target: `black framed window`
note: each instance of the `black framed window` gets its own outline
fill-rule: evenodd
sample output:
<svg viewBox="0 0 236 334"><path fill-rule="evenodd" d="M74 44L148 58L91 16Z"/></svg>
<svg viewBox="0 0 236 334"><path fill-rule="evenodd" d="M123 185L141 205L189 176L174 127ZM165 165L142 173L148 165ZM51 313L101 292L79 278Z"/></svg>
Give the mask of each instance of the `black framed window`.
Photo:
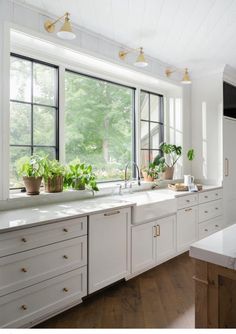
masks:
<svg viewBox="0 0 236 334"><path fill-rule="evenodd" d="M83 162L91 164L99 182L115 181L124 179L124 172L126 164L131 161L135 161L135 115L134 111L135 103L135 88L123 85L99 78L67 70L66 69L65 75L65 157L67 164L77 157Z"/></svg>
<svg viewBox="0 0 236 334"><path fill-rule="evenodd" d="M50 64L26 57L15 54L11 54L10 61L10 188L13 189L22 187L22 182L18 177L16 171L17 162L20 158L34 154L45 154L52 158L59 159L59 131L58 126L59 122L58 95L59 80L58 79L58 67Z"/></svg>
<svg viewBox="0 0 236 334"><path fill-rule="evenodd" d="M142 90L140 93L140 137L141 159L141 168L147 167L153 160L160 152L159 146L163 142L164 138L164 119L163 96L161 95Z"/></svg>

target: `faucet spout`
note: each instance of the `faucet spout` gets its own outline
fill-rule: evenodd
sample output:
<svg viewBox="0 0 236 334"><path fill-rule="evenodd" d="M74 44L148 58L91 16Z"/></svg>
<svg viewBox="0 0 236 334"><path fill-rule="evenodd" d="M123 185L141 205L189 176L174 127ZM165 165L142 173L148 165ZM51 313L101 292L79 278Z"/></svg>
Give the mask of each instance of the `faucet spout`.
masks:
<svg viewBox="0 0 236 334"><path fill-rule="evenodd" d="M141 186L140 170L139 169L138 165L134 162L132 162L131 165L135 167L137 172L137 177L138 185ZM125 168L125 188L127 188L128 180L127 176L128 168L130 164L130 162L128 162Z"/></svg>

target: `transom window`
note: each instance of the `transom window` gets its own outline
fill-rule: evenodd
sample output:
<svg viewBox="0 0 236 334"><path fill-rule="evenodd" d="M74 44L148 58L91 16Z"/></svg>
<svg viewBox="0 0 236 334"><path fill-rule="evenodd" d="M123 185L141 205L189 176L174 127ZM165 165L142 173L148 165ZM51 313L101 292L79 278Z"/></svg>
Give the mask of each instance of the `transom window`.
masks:
<svg viewBox="0 0 236 334"><path fill-rule="evenodd" d="M164 138L164 123L163 100L163 96L145 91L141 91L140 96L140 136L141 158L141 168L147 167L153 160L160 152L159 146L163 142Z"/></svg>
<svg viewBox="0 0 236 334"><path fill-rule="evenodd" d="M58 69L56 66L37 61L29 58L22 57L18 55L12 54L10 60L10 188L15 188L22 187L21 179L18 179L16 171L17 160L25 156L29 156L34 153L39 154L46 154L52 158L59 158L58 131Z"/></svg>

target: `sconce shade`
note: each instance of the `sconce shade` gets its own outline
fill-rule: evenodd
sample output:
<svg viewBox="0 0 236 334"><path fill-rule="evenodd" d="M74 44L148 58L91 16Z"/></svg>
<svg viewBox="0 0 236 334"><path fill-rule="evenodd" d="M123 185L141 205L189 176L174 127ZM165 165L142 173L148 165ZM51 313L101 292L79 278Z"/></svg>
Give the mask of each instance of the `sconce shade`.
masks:
<svg viewBox="0 0 236 334"><path fill-rule="evenodd" d="M186 67L185 70L183 78L181 82L183 84L191 84L191 81L188 70Z"/></svg>
<svg viewBox="0 0 236 334"><path fill-rule="evenodd" d="M61 39L70 40L74 39L76 36L72 31L72 30L69 17L67 15L65 18L65 21L61 28L57 33L57 36L61 38Z"/></svg>
<svg viewBox="0 0 236 334"><path fill-rule="evenodd" d="M143 49L141 46L139 53L139 54L134 65L138 67L144 67L148 66L148 62L146 60L144 54Z"/></svg>

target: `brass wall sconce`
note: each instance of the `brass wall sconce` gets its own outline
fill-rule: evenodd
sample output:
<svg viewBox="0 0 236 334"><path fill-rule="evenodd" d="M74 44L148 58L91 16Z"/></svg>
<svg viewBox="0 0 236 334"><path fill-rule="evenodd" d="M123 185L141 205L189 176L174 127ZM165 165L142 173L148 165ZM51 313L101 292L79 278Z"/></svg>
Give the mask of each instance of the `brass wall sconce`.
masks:
<svg viewBox="0 0 236 334"><path fill-rule="evenodd" d="M123 62L126 58L126 57L129 53L138 52L138 55L136 61L134 63L135 66L140 67L144 67L148 66L148 63L145 58L144 54L143 47L139 47L141 48L135 49L121 50L119 53L119 57Z"/></svg>
<svg viewBox="0 0 236 334"><path fill-rule="evenodd" d="M61 28L57 33L57 36L62 39L69 40L71 40L75 38L76 36L73 32L71 26L69 15L71 15L67 12L62 16L58 18L58 19L54 21L48 20L45 21L44 26L44 27L47 32L52 33L55 31L55 26L57 22L64 18L64 22Z"/></svg>
<svg viewBox="0 0 236 334"><path fill-rule="evenodd" d="M185 67L183 77L181 81L182 84L191 84L191 80L189 75L189 71L187 67L186 69ZM170 77L172 73L179 71L180 70L172 70L167 68L165 71L166 76L169 77Z"/></svg>

